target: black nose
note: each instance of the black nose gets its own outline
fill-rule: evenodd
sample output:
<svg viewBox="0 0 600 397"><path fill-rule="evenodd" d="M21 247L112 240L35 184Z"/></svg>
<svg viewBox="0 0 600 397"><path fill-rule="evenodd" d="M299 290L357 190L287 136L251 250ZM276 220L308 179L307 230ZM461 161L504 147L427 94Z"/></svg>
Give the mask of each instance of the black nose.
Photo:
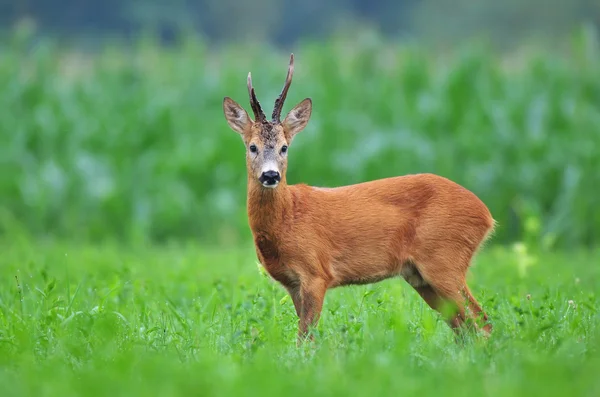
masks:
<svg viewBox="0 0 600 397"><path fill-rule="evenodd" d="M273 185L279 182L281 178L279 172L275 171L267 171L262 173L259 179L259 180L262 184L269 185Z"/></svg>

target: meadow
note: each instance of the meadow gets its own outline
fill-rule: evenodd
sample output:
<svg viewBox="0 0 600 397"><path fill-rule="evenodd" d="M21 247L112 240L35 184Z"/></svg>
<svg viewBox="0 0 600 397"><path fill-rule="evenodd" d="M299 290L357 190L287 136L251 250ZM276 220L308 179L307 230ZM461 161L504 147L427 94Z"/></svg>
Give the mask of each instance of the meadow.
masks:
<svg viewBox="0 0 600 397"><path fill-rule="evenodd" d="M327 297L315 344L296 349L296 319L293 305L281 288L259 271L251 245L229 250L201 248L194 244L162 246L75 245L71 243L38 243L22 240L2 243L0 291L0 387L3 396L173 396L177 395L222 396L306 396L390 395L499 396L596 396L600 391L600 341L598 308L600 301L600 252L533 253L518 246L512 249L488 247L478 259L469 278L472 289L489 314L496 330L488 341L475 338L456 345L452 332L403 280L389 280L373 285L332 290Z"/></svg>
<svg viewBox="0 0 600 397"><path fill-rule="evenodd" d="M306 42L295 48L296 70L284 112L305 97L313 98L313 119L290 147L288 181L330 186L414 172L436 172L466 186L486 201L498 223L497 232L475 261L468 283L495 326L489 341L473 337L457 345L451 331L402 279L329 292L314 344L296 348L297 319L290 299L259 267L248 229L245 204L246 182L244 149L239 137L227 127L220 106L225 95L247 107L246 75L251 71L259 99L268 114L285 78L289 53L268 48L212 47L194 38L171 48L160 48L151 39L126 46L122 42L88 53L63 48L54 42L17 35L1 42L0 83L0 299L0 395L5 396L130 396L134 395L265 396L432 395L455 396L595 396L600 394L600 254L597 243L600 220L596 183L600 182L600 48L594 37L576 37L568 53L529 50L503 57L475 44L444 54L431 54L419 48L374 40Z"/></svg>
<svg viewBox="0 0 600 397"><path fill-rule="evenodd" d="M192 38L171 49L160 49L151 39L126 46L115 44L92 54L65 49L48 40L31 41L18 36L2 45L0 143L2 163L0 231L24 230L38 236L48 235L95 241L104 239L158 241L193 238L217 244L235 244L248 240L245 207L245 152L239 136L228 128L222 112L223 96L230 96L248 108L246 77L251 70L259 99L269 114L285 78L289 53L265 47L213 47ZM600 55L595 37L577 37L567 53L551 53L533 49L501 57L480 45L465 46L451 52L431 55L421 48L368 40L305 43L296 48L296 71L284 112L306 97L312 97L314 110L310 123L290 148L288 181L331 186L408 173L435 172L470 188L486 202L500 225L495 242L508 243L536 234L536 244L561 247L591 246L599 239L600 211L589 211L599 203L595 187L600 181L600 157L595 149L600 145Z"/></svg>

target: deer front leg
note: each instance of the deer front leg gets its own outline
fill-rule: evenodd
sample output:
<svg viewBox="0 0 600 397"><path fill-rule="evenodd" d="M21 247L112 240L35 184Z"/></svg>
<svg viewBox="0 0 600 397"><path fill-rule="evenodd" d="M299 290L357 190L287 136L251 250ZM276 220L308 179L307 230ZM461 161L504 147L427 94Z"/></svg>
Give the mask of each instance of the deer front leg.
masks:
<svg viewBox="0 0 600 397"><path fill-rule="evenodd" d="M327 288L327 284L324 280L318 279L313 279L302 283L300 290L301 308L299 318L298 345L300 345L306 338L308 336L309 328L317 326L320 316ZM314 336L310 335L310 339L312 340Z"/></svg>

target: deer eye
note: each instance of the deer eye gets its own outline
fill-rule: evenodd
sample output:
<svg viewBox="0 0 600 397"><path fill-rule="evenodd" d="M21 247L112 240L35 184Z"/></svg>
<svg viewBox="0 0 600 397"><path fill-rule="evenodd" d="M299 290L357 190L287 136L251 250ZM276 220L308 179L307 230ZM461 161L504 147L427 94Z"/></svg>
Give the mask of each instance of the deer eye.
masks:
<svg viewBox="0 0 600 397"><path fill-rule="evenodd" d="M285 154L287 152L288 148L287 144L286 146L285 144L283 147L282 145L281 152L283 154Z"/></svg>
<svg viewBox="0 0 600 397"><path fill-rule="evenodd" d="M252 153L256 153L257 152L257 148L256 145L252 144L249 147L249 148Z"/></svg>

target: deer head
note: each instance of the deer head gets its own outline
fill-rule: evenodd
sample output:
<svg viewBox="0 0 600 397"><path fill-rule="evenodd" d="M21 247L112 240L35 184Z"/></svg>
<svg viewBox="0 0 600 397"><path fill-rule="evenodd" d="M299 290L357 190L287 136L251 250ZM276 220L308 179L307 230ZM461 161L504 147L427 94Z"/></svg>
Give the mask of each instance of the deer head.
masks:
<svg viewBox="0 0 600 397"><path fill-rule="evenodd" d="M247 112L237 103L229 97L225 97L223 101L223 108L226 120L231 128L236 132L240 134L246 147L246 161L249 180L257 181L260 185L266 188L276 188L281 182L285 183L285 177L287 166L287 157L288 149L295 135L306 127L311 115L312 107L312 102L310 98L306 98L293 108L281 122L280 116L292 79L294 68L294 56L291 54L287 77L283 89L275 102L272 119L268 121L257 98L252 84L251 73L248 74L247 84L250 100L250 104L254 114L254 121L250 118Z"/></svg>

